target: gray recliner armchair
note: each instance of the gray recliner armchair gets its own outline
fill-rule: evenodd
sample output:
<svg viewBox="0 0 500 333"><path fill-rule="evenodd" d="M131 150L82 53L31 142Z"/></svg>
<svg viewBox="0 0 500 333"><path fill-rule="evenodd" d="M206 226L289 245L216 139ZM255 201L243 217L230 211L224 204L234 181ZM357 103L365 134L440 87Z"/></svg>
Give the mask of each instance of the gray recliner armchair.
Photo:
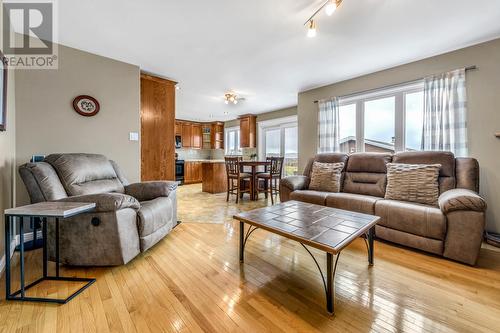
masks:
<svg viewBox="0 0 500 333"><path fill-rule="evenodd" d="M43 162L25 164L19 167L19 173L28 191L32 203L47 201L67 201L96 203L96 209L92 212L60 221L60 259L63 264L83 266L105 266L126 264L141 252L146 251L168 234L177 223L177 215L176 182L158 181L129 184L117 165L102 155L76 153L78 154L53 154L46 157ZM54 231L54 223L48 223L49 255L54 254L53 244L50 240Z"/></svg>

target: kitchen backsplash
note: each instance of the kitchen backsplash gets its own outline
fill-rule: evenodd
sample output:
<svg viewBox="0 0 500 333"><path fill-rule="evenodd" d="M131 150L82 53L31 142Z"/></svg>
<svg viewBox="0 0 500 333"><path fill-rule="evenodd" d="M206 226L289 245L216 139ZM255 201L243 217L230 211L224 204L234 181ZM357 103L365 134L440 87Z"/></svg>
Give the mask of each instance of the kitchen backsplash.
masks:
<svg viewBox="0 0 500 333"><path fill-rule="evenodd" d="M220 160L224 159L225 153L224 149L176 149L176 153L178 154L178 159L183 160L199 160L203 159ZM243 148L241 154L244 160L250 160L252 155L257 153L257 148Z"/></svg>
<svg viewBox="0 0 500 333"><path fill-rule="evenodd" d="M176 153L178 154L178 159L183 160L200 160L204 159L219 160L224 159L224 150L220 149L176 149Z"/></svg>

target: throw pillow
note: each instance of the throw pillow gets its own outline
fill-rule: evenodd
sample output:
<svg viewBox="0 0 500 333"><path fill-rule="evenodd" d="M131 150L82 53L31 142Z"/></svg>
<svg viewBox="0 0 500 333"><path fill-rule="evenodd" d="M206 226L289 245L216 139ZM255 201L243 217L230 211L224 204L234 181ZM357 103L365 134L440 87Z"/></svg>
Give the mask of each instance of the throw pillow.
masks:
<svg viewBox="0 0 500 333"><path fill-rule="evenodd" d="M309 186L310 190L330 192L339 192L340 190L341 173L344 167L344 163L328 163L314 162L313 165L311 175L311 180Z"/></svg>
<svg viewBox="0 0 500 333"><path fill-rule="evenodd" d="M438 205L439 191L439 185L438 180L441 164L415 164L387 163L387 185L385 199L389 199L419 203L436 206Z"/></svg>

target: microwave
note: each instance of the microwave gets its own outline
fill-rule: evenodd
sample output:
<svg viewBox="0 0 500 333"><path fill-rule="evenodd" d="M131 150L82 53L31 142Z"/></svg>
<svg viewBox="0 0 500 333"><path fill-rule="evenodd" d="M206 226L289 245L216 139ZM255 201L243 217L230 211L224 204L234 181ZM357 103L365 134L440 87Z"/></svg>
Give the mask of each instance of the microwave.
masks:
<svg viewBox="0 0 500 333"><path fill-rule="evenodd" d="M181 148L182 148L182 141L181 136L177 135L176 137L175 135L175 147L176 149Z"/></svg>

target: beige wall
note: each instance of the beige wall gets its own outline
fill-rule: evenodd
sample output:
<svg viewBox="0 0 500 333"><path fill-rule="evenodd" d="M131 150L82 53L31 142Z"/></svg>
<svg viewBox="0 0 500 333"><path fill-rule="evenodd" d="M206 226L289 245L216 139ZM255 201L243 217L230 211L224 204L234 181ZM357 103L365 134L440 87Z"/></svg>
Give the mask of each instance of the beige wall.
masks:
<svg viewBox="0 0 500 333"><path fill-rule="evenodd" d="M14 185L15 145L16 122L15 105L15 73L13 70L9 70L8 74L7 101L7 130L3 132L0 132L0 265L3 270L4 262L4 218L3 213L4 209L13 207L14 203L15 189ZM2 17L2 3L0 0L0 17ZM2 26L0 23L0 36L2 36Z"/></svg>
<svg viewBox="0 0 500 333"><path fill-rule="evenodd" d="M313 103L315 100L344 95L357 92L416 79L428 75L471 65L478 65L478 70L467 72L467 82L470 155L478 159L481 167L481 193L488 201L487 226L488 230L500 232L500 205L498 201L500 194L500 139L494 137L494 133L500 131L500 38L493 41L412 63L353 79L312 90L300 93L298 101L299 143L299 169L303 169L308 158L316 154L317 142L317 105Z"/></svg>
<svg viewBox="0 0 500 333"><path fill-rule="evenodd" d="M140 142L129 141L129 132L140 132L140 72L139 67L63 46L59 46L59 70L19 70L16 77L16 98L17 110L16 153L17 165L27 162L33 154L47 154L59 152L86 152L103 154L117 162L123 169L130 181L140 181ZM95 117L84 117L77 114L72 107L72 100L79 95L91 95L100 102L100 111ZM17 176L17 204L23 204L28 202L27 194L21 180Z"/></svg>
<svg viewBox="0 0 500 333"><path fill-rule="evenodd" d="M297 115L297 107L289 107L291 108L287 108L279 110L263 113L257 115L257 122L286 117L290 116ZM225 127L232 127L239 126L239 119L229 121L225 122Z"/></svg>

